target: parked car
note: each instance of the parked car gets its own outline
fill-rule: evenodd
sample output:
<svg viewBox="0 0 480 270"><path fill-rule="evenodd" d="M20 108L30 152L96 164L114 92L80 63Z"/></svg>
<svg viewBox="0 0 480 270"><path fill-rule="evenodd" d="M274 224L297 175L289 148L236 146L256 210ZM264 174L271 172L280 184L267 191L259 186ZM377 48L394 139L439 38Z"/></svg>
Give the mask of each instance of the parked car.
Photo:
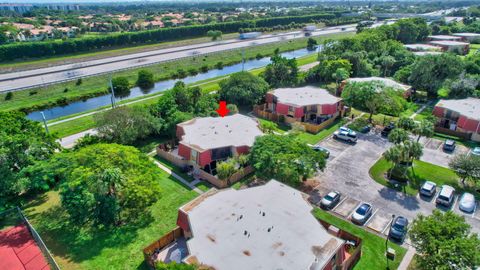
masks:
<svg viewBox="0 0 480 270"><path fill-rule="evenodd" d="M465 212L472 213L475 209L476 204L474 195L470 193L464 193L461 197L459 201L459 209Z"/></svg>
<svg viewBox="0 0 480 270"><path fill-rule="evenodd" d="M311 145L311 148L315 151L316 151L320 152L324 154L325 158L329 158L330 154L330 151L327 149L321 146L317 145Z"/></svg>
<svg viewBox="0 0 480 270"><path fill-rule="evenodd" d="M351 129L345 128L340 128L340 129L334 132L333 137L334 139L338 139L343 140L348 142L353 143L357 141L357 137L356 132L349 130Z"/></svg>
<svg viewBox="0 0 480 270"><path fill-rule="evenodd" d="M470 151L470 154L478 156L480 156L480 147L475 147L474 149Z"/></svg>
<svg viewBox="0 0 480 270"><path fill-rule="evenodd" d="M427 197L431 197L435 195L436 191L436 183L429 181L427 181L421 186L420 191L420 195L426 196Z"/></svg>
<svg viewBox="0 0 480 270"><path fill-rule="evenodd" d="M456 146L456 142L453 140L448 139L444 142L443 146L443 150L445 151L452 152L455 150Z"/></svg>
<svg viewBox="0 0 480 270"><path fill-rule="evenodd" d="M452 187L447 185L443 185L436 200L436 203L442 205L446 207L450 207L453 203L455 198L455 189Z"/></svg>
<svg viewBox="0 0 480 270"><path fill-rule="evenodd" d="M351 219L354 223L362 225L366 222L371 215L372 215L373 209L371 205L367 203L362 203L361 205L357 207L357 208L352 215Z"/></svg>
<svg viewBox="0 0 480 270"><path fill-rule="evenodd" d="M340 199L341 196L339 192L333 191L332 191L323 197L320 203L320 206L325 209L332 209L336 205L339 203Z"/></svg>
<svg viewBox="0 0 480 270"><path fill-rule="evenodd" d="M388 233L389 238L396 240L400 242L403 242L406 236L408 228L408 219L402 216L399 216L394 219L390 228L389 235Z"/></svg>
<svg viewBox="0 0 480 270"><path fill-rule="evenodd" d="M371 125L367 125L363 127L360 129L360 132L365 134L370 132L371 130Z"/></svg>
<svg viewBox="0 0 480 270"><path fill-rule="evenodd" d="M382 136L387 137L388 137L389 133L395 128L395 124L392 122L390 123L386 126L384 128L381 133Z"/></svg>

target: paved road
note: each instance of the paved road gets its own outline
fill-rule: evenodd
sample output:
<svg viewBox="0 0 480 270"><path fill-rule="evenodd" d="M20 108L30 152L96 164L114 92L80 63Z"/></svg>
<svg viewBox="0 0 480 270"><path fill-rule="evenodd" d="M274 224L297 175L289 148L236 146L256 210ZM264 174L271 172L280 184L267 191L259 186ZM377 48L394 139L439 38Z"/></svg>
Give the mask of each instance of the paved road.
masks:
<svg viewBox="0 0 480 270"><path fill-rule="evenodd" d="M0 74L0 92L20 90L48 84L52 84L72 80L83 77L93 76L128 69L135 68L197 55L201 55L223 51L237 49L295 39L305 37L301 31L288 32L290 33L265 35L253 40L229 40L216 42L212 42L151 51L82 62L78 63L31 70ZM311 36L319 36L345 32L355 32L355 25L348 25L346 26L340 26L324 28L313 32ZM379 23L372 26L373 28L383 24Z"/></svg>
<svg viewBox="0 0 480 270"><path fill-rule="evenodd" d="M325 191L332 190L336 190L352 199L352 203L357 205L361 202L367 202L371 203L378 214L379 218L371 218L378 220L379 226L386 228L387 223L382 223L393 214L405 216L411 221L419 214L429 215L436 207L434 200L429 201L417 196L410 196L376 183L369 175L369 170L380 157L381 155L390 145L388 141L373 133L366 135L361 134L359 140L356 145L351 145L329 138L319 144L330 150L331 154L325 171L316 177L321 184L316 188ZM480 210L474 215L468 214L464 214L458 210L458 202L451 208L458 214L464 215L468 223L472 225L473 231L480 232ZM346 209L347 216L349 209Z"/></svg>

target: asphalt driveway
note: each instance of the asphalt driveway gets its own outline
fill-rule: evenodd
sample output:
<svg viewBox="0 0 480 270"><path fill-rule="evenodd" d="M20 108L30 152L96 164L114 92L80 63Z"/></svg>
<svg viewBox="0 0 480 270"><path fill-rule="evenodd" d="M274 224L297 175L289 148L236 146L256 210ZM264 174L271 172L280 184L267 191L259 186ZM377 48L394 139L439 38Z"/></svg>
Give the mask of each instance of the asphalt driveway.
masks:
<svg viewBox="0 0 480 270"><path fill-rule="evenodd" d="M388 141L377 134L372 133L368 134L359 134L359 139L357 143L353 145L338 141L329 137L318 144L330 150L331 154L324 171L317 175L316 178L320 183L317 188L317 192L325 193L331 190L335 190L341 193L343 198L348 197L349 201L368 202L372 204L379 218L371 218L376 224L365 224L370 226L376 231L381 231L386 228L380 228L389 224L384 221L393 214L405 216L411 221L419 214L429 215L436 207L434 200L425 200L418 196L410 196L384 186L379 184L372 179L369 174L369 170L381 156L384 151L391 145ZM475 215L464 215L466 219L472 226L474 231L480 232L480 218L475 217ZM354 210L349 205L344 207L339 205L340 209L336 210L344 216L348 216L348 211ZM453 208L458 207L457 203ZM316 197L323 195L317 194Z"/></svg>
<svg viewBox="0 0 480 270"><path fill-rule="evenodd" d="M421 138L420 143L424 144L423 155L420 160L440 166L448 168L448 165L450 161L455 155L463 153L468 153L469 149L462 145L457 144L455 150L452 152L447 152L443 150L444 141L438 139L432 138Z"/></svg>

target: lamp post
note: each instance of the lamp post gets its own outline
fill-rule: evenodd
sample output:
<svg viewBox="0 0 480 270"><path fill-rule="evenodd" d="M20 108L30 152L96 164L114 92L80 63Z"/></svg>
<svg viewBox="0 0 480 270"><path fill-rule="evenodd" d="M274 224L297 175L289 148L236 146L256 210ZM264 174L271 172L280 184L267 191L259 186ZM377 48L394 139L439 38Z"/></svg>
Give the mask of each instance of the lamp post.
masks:
<svg viewBox="0 0 480 270"><path fill-rule="evenodd" d="M388 250L388 246L389 236L387 235L385 243L385 247L386 253L385 252L387 266L386 269L388 270L390 269L389 266ZM392 214L392 222L390 224L390 228L388 229L391 229L391 227L395 218L395 214Z"/></svg>

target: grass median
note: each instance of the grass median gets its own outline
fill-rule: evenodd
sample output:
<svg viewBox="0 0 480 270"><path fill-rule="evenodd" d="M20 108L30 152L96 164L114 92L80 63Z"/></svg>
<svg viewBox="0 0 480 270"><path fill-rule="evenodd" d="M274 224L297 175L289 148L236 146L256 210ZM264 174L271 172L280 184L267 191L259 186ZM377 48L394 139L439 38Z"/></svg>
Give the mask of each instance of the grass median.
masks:
<svg viewBox="0 0 480 270"><path fill-rule="evenodd" d="M410 167L407 172L407 178L410 180L404 185L394 186L387 178L388 170L392 168L392 163L381 157L370 169L370 176L378 183L388 187L394 189L404 192L409 195L415 196L417 194L420 187L426 180L431 181L436 183L439 188L442 185L449 185L455 188L459 192L467 191L475 194L474 188L469 186L464 187L460 182L458 177L453 170L415 159L413 166L413 171Z"/></svg>

